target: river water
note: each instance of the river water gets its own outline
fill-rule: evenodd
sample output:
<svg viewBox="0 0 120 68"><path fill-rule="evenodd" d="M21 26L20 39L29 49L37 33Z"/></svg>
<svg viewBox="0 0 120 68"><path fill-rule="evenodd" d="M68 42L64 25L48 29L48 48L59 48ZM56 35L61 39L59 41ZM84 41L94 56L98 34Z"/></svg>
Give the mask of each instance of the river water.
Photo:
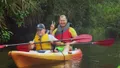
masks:
<svg viewBox="0 0 120 68"><path fill-rule="evenodd" d="M117 43L116 43L110 47L101 46L97 45L78 45L77 48L80 48L82 50L83 54L83 56L82 61L76 60L75 60L64 62L57 64L52 64L41 66L42 65L38 66L34 66L33 68L120 68L118 67L120 64L120 46L118 41ZM8 56L8 52L11 50L13 50L16 48L12 47L7 47L9 48L0 49L0 68L17 68L17 67L11 57ZM26 66L25 68L27 68Z"/></svg>

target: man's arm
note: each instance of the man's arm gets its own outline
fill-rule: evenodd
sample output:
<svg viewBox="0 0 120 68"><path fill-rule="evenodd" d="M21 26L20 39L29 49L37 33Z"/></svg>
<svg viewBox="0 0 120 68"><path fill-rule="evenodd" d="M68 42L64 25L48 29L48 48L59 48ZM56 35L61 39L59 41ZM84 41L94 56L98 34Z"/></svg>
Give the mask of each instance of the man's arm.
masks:
<svg viewBox="0 0 120 68"><path fill-rule="evenodd" d="M76 37L77 35L77 33L74 28L70 27L69 32L71 33L72 37Z"/></svg>
<svg viewBox="0 0 120 68"><path fill-rule="evenodd" d="M71 34L74 39L77 35L77 33L74 28L70 27L69 31ZM72 44L76 43L76 41L72 41L72 42L69 43Z"/></svg>

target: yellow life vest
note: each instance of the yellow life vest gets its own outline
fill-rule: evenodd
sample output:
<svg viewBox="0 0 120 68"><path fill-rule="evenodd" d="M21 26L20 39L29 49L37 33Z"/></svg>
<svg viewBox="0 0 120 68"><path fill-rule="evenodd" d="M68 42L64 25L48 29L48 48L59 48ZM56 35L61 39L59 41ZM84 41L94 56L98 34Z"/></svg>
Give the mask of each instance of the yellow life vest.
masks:
<svg viewBox="0 0 120 68"><path fill-rule="evenodd" d="M36 44L36 50L43 50L41 49L46 50L52 49L51 48L51 44L49 43L43 43L39 44ZM49 41L49 37L48 34L46 34L41 37L41 41L40 41L40 37L36 34L34 40L34 42L41 42L48 41Z"/></svg>

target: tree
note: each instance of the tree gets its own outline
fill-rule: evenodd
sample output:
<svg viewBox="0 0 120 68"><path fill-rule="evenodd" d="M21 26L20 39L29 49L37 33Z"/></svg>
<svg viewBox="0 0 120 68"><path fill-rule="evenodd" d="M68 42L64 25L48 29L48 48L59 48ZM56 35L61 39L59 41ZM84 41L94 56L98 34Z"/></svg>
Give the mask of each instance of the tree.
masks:
<svg viewBox="0 0 120 68"><path fill-rule="evenodd" d="M8 19L14 20L16 22L14 23L18 25L19 28L24 22L24 18L28 16L31 12L33 12L37 5L38 5L38 1L36 0L1 0L0 3L0 30L1 28L0 33L1 36L0 37L0 42L5 42L9 40L11 35L13 34L11 33L13 32L9 31L9 25L10 21Z"/></svg>

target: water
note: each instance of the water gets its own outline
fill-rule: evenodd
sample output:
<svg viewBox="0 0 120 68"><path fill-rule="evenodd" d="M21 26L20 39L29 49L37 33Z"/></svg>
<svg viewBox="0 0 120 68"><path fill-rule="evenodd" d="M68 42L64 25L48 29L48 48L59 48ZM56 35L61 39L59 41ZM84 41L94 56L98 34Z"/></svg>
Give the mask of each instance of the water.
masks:
<svg viewBox="0 0 120 68"><path fill-rule="evenodd" d="M82 46L82 50L84 55L82 60L83 60L82 64L82 68L117 68L117 67L120 63L120 49L119 51L120 47L118 43L114 44L114 45L110 47L98 46L97 45L93 46L94 45L88 46Z"/></svg>
<svg viewBox="0 0 120 68"><path fill-rule="evenodd" d="M57 63L52 64L40 65L33 66L29 67L22 67L25 68L80 68L80 61L76 60L74 61L69 61Z"/></svg>
<svg viewBox="0 0 120 68"><path fill-rule="evenodd" d="M45 65L41 66L43 65L37 66L32 67L35 68L117 68L120 64L120 46L118 41L117 43L110 47L107 47L95 45L79 45L77 46L79 49L80 47L83 53L83 57L82 61L80 61L78 60L79 61L74 60L66 62L64 62L57 64L53 64ZM8 56L8 51L12 50L14 49L8 48L3 48L5 49L0 49L0 55L1 53L0 58L0 68L17 68L14 62L11 57Z"/></svg>

